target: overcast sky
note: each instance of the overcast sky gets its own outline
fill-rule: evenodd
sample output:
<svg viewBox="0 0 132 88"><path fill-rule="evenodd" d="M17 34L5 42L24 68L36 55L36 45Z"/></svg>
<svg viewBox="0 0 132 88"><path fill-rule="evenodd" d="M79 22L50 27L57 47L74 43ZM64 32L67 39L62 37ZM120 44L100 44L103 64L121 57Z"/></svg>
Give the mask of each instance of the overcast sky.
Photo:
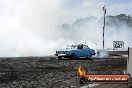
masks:
<svg viewBox="0 0 132 88"><path fill-rule="evenodd" d="M105 4L107 11L107 15L115 15L124 13L124 14L128 15L132 15L132 0L60 0L60 8L64 10L61 11L64 13L63 15L65 18L68 17L67 19L67 21L69 17L71 21L71 17L73 21L76 16L78 18L81 17L94 16L101 17L103 13L102 10L102 8Z"/></svg>

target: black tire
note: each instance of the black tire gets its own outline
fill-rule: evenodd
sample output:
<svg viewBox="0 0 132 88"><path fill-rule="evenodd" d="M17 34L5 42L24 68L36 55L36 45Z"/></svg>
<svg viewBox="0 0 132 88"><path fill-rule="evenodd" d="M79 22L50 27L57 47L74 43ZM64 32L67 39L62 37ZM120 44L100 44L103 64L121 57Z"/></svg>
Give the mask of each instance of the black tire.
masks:
<svg viewBox="0 0 132 88"><path fill-rule="evenodd" d="M87 58L91 57L90 56L89 53L86 57Z"/></svg>
<svg viewBox="0 0 132 88"><path fill-rule="evenodd" d="M87 59L91 60L90 56L91 58L92 56L91 52L90 55L86 57Z"/></svg>
<svg viewBox="0 0 132 88"><path fill-rule="evenodd" d="M63 58L60 56L58 56L59 60L61 60Z"/></svg>
<svg viewBox="0 0 132 88"><path fill-rule="evenodd" d="M92 57L92 55L94 54L90 53L90 57Z"/></svg>
<svg viewBox="0 0 132 88"><path fill-rule="evenodd" d="M92 57L92 54L90 52L90 57Z"/></svg>
<svg viewBox="0 0 132 88"><path fill-rule="evenodd" d="M76 57L75 53L73 53L70 55L70 59L76 59Z"/></svg>

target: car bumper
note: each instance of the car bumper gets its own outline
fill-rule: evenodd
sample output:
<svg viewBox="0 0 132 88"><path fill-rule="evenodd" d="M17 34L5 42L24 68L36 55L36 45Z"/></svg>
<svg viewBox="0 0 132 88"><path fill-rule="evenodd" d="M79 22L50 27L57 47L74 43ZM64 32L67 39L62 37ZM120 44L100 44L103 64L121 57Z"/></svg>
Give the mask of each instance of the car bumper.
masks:
<svg viewBox="0 0 132 88"><path fill-rule="evenodd" d="M68 55L66 54L55 54L56 56L60 56L65 57Z"/></svg>
<svg viewBox="0 0 132 88"><path fill-rule="evenodd" d="M96 53L93 53L94 56Z"/></svg>

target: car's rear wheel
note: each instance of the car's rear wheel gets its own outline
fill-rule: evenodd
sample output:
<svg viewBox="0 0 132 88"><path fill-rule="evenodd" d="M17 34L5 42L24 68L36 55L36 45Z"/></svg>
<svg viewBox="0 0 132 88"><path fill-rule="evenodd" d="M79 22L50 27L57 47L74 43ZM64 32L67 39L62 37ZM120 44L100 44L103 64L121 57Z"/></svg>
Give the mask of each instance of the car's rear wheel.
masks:
<svg viewBox="0 0 132 88"><path fill-rule="evenodd" d="M90 52L90 57L92 57L92 54Z"/></svg>
<svg viewBox="0 0 132 88"><path fill-rule="evenodd" d="M89 53L86 58L89 59L91 59L89 58L93 56L91 55L93 54Z"/></svg>
<svg viewBox="0 0 132 88"><path fill-rule="evenodd" d="M75 53L73 53L70 55L70 59L76 59L76 57Z"/></svg>

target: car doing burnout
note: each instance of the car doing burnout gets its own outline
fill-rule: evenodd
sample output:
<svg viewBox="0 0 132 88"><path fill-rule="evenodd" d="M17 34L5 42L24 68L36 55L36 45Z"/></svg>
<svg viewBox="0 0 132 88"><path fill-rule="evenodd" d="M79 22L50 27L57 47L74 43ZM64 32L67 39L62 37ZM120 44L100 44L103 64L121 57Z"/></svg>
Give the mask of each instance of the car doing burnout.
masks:
<svg viewBox="0 0 132 88"><path fill-rule="evenodd" d="M58 56L59 60L60 59L63 57L67 57L73 59L79 58L82 57L88 58L92 56L93 55L95 55L95 50L94 49L90 49L87 45L81 44L77 45L68 45L66 49L62 49L55 52L57 53L54 55Z"/></svg>

